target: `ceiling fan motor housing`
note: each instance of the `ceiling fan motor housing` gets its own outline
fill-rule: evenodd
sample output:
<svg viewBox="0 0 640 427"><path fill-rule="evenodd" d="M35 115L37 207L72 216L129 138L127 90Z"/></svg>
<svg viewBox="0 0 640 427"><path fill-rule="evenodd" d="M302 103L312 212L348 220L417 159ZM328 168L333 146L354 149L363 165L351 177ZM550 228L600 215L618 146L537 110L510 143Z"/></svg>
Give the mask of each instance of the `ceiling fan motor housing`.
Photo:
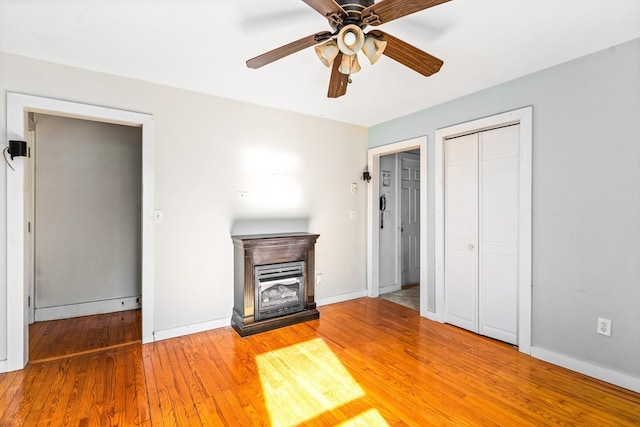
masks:
<svg viewBox="0 0 640 427"><path fill-rule="evenodd" d="M333 28L336 30L341 30L343 26L353 24L358 26L363 29L367 26L363 23L361 15L363 10L368 7L374 4L374 0L337 0L337 2L347 14L347 18L343 21L341 25ZM330 19L330 24L334 25L333 24Z"/></svg>

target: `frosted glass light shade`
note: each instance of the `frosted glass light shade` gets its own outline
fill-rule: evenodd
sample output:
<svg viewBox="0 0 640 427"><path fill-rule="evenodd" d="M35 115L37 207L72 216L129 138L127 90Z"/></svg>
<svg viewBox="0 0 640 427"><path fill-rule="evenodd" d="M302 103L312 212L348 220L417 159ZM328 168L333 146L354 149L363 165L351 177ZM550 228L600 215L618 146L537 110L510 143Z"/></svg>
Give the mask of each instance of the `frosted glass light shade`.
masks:
<svg viewBox="0 0 640 427"><path fill-rule="evenodd" d="M374 64L380 57L383 53L386 46L388 42L380 40L370 36L365 39L362 50L369 60L371 64Z"/></svg>
<svg viewBox="0 0 640 427"><path fill-rule="evenodd" d="M341 64L338 70L340 73L348 75L356 73L361 70L356 54L351 55L343 55Z"/></svg>
<svg viewBox="0 0 640 427"><path fill-rule="evenodd" d="M365 41L365 37L361 28L354 24L350 24L343 27L340 31L337 37L337 43L341 52L346 55L354 55L361 49Z"/></svg>
<svg viewBox="0 0 640 427"><path fill-rule="evenodd" d="M338 46L335 40L332 39L323 44L319 45L315 47L316 54L325 66L330 67L333 61L339 52Z"/></svg>

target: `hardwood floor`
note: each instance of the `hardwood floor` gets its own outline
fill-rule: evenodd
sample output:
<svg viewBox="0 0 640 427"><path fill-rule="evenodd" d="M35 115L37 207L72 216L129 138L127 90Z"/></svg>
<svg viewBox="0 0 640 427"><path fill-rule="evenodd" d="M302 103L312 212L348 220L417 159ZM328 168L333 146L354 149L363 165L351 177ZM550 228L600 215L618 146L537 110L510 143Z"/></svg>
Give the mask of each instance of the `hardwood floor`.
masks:
<svg viewBox="0 0 640 427"><path fill-rule="evenodd" d="M234 426L323 426L344 425L382 426L479 425L524 426L562 425L567 426L640 426L640 395L523 355L511 346L422 318L415 311L382 299L361 299L320 307L321 319L242 338L229 327L144 345L138 343L113 347L102 351L29 364L24 370L0 375L0 425L57 426L139 425Z"/></svg>
<svg viewBox="0 0 640 427"><path fill-rule="evenodd" d="M99 315L95 315L69 319L40 322L29 325L29 360L33 362L53 359L66 356L92 352L103 349L130 344L136 342L141 343L141 310L131 310Z"/></svg>

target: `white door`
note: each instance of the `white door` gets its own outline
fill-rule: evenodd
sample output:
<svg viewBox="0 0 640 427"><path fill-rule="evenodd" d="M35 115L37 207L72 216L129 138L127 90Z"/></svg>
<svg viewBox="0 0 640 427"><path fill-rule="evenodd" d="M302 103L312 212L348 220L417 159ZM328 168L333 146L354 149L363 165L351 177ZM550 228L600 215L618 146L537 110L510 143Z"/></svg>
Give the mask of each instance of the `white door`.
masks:
<svg viewBox="0 0 640 427"><path fill-rule="evenodd" d="M510 126L447 140L445 145L445 309L447 322L475 332L517 345L518 315L518 172L519 155L518 126Z"/></svg>
<svg viewBox="0 0 640 427"><path fill-rule="evenodd" d="M401 286L413 284L420 282L420 168L419 155L405 153L400 154L401 229Z"/></svg>
<svg viewBox="0 0 640 427"><path fill-rule="evenodd" d="M478 135L474 134L445 141L445 257L445 310L447 322L478 333L478 199Z"/></svg>
<svg viewBox="0 0 640 427"><path fill-rule="evenodd" d="M511 126L483 132L479 135L480 148L479 253L479 332L484 335L514 344L518 343L518 265L519 145L519 126Z"/></svg>

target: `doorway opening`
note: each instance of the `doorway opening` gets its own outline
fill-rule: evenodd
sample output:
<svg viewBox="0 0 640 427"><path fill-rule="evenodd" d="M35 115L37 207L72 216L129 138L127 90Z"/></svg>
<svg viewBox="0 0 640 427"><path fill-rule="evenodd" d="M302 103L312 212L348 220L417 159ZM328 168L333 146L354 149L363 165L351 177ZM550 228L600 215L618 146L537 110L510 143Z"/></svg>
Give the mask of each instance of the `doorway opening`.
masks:
<svg viewBox="0 0 640 427"><path fill-rule="evenodd" d="M379 214L380 280L379 289L380 297L418 311L420 299L420 267L419 263L420 245L420 149L406 151L380 156L380 210Z"/></svg>
<svg viewBox="0 0 640 427"><path fill-rule="evenodd" d="M9 92L7 96L7 139L27 141L28 125L28 114L32 112L142 128L141 189L142 199L140 216L141 230L140 250L141 256L140 266L142 343L154 341L153 288L153 210L154 178L154 137L153 116L146 114ZM7 251L6 261L7 273L6 341L0 344L0 352L4 359L0 357L0 372L4 372L22 369L28 361L29 349L28 308L29 282L25 273L28 268L26 253L28 225L25 200L28 196L24 158L16 158L13 162L13 170L7 170L7 244L12 249Z"/></svg>
<svg viewBox="0 0 640 427"><path fill-rule="evenodd" d="M141 211L141 169L142 139L141 128L47 114L28 112L29 136L26 178L28 183L27 218L29 302L29 360L33 361L84 353L141 341L139 308L141 299L140 269Z"/></svg>
<svg viewBox="0 0 640 427"><path fill-rule="evenodd" d="M369 159L368 163L372 180L368 188L369 193L368 222L368 254L367 295L372 298L384 295L395 302L404 302L411 308L418 310L422 316L427 316L426 263L427 258L426 247L426 188L426 152L427 138L426 136L374 148L369 150Z"/></svg>

